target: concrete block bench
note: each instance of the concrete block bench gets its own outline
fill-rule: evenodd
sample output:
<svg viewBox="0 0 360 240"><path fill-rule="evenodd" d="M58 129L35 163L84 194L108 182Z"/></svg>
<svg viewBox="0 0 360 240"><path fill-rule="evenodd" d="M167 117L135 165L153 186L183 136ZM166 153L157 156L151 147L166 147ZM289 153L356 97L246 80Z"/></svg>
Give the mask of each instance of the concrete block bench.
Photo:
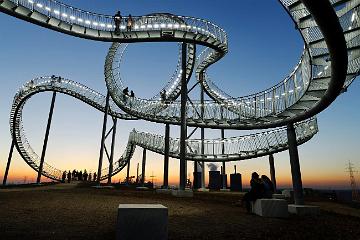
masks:
<svg viewBox="0 0 360 240"><path fill-rule="evenodd" d="M257 199L252 205L252 212L256 214L257 215L265 217L271 217L284 218L288 217L288 205L286 200L280 199Z"/></svg>
<svg viewBox="0 0 360 240"><path fill-rule="evenodd" d="M186 190L172 190L171 192L172 196L183 198L192 198L194 194L193 195L193 191L189 189L184 189Z"/></svg>
<svg viewBox="0 0 360 240"><path fill-rule="evenodd" d="M272 194L272 198L275 199L284 199L287 197L283 194Z"/></svg>
<svg viewBox="0 0 360 240"><path fill-rule="evenodd" d="M168 239L168 209L164 206L160 204L120 204L118 209L118 213L116 229L116 240L132 240L136 239L157 240L164 240Z"/></svg>
<svg viewBox="0 0 360 240"><path fill-rule="evenodd" d="M170 194L171 196L172 190L170 189L162 189L158 188L160 189L156 189L156 193L163 194Z"/></svg>
<svg viewBox="0 0 360 240"><path fill-rule="evenodd" d="M320 208L319 206L303 205L290 204L289 203L288 208L289 213L294 214L301 216L316 216L320 215Z"/></svg>
<svg viewBox="0 0 360 240"><path fill-rule="evenodd" d="M284 197L288 199L293 199L294 197L294 191L290 189L286 189L282 191L282 194L286 196Z"/></svg>

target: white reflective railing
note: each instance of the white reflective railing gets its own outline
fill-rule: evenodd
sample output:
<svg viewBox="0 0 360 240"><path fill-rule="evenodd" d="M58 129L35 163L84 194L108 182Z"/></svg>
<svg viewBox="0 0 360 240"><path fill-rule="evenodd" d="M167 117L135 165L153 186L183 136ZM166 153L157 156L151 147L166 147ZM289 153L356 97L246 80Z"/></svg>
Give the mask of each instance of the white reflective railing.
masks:
<svg viewBox="0 0 360 240"><path fill-rule="evenodd" d="M311 70L310 57L308 52L305 49L304 52L299 63L291 73L282 81L276 85L263 91L247 96L234 98L221 89L211 80L207 74L204 74L204 78L203 85L210 96L218 102L224 105L228 109L235 112L243 118L256 118L279 114L297 102L305 94L311 79ZM202 62L210 61L213 56L213 51L210 51L210 54L199 61L204 61ZM326 68L326 73L328 76L330 69ZM198 72L202 72L198 68ZM207 65L203 64L201 65L205 66Z"/></svg>
<svg viewBox="0 0 360 240"><path fill-rule="evenodd" d="M69 24L75 24L87 28L96 30L113 32L115 29L114 17L109 15L104 15L82 10L62 3L54 0L10 0L15 4L23 6L29 9L43 14L49 17L58 19ZM159 30L178 30L195 33L200 33L204 35L210 36L225 44L227 43L227 36L225 31L215 24L203 19L184 16L177 16L169 14L153 14L155 15L139 16L132 16L133 21L132 32ZM124 16L120 25L120 30L125 30L128 17Z"/></svg>
<svg viewBox="0 0 360 240"><path fill-rule="evenodd" d="M67 94L83 101L95 108L101 111L105 111L105 107L106 97L103 95L81 84L70 80L52 76L48 77L42 77L31 80L22 86L15 95L12 107L10 119L10 129L12 133L15 125L15 139L22 155L25 161L36 170L38 171L40 163L40 157L32 148L26 136L22 121L22 110L28 97L42 91L55 91ZM43 170L43 174L48 177L55 180L60 180L63 172L63 170L57 169L45 162L44 161ZM133 147L129 146L131 148L126 150L123 156L119 160L114 163L113 174L119 172L133 153ZM115 117L125 119L137 119L122 112L122 110L112 101L110 101L110 110L109 114ZM109 173L107 167L101 170L104 172L101 179L105 179ZM17 110L17 114L15 115L16 110Z"/></svg>
<svg viewBox="0 0 360 240"><path fill-rule="evenodd" d="M186 140L187 148L187 158L196 159L204 159L216 161L223 159L227 160L242 159L256 155L273 153L287 149L287 131L286 127L280 128L260 133L237 137L222 139L206 139L203 141L200 139L192 139ZM140 146L160 153L164 153L165 145L165 140L164 136L149 133L139 132L133 130L130 135L130 138L133 143ZM312 138L318 131L316 118L312 118L295 124L295 128L298 144L302 144ZM176 139L170 138L169 147L170 155L179 157L180 152L180 139ZM202 146L204 146L204 153L202 154Z"/></svg>

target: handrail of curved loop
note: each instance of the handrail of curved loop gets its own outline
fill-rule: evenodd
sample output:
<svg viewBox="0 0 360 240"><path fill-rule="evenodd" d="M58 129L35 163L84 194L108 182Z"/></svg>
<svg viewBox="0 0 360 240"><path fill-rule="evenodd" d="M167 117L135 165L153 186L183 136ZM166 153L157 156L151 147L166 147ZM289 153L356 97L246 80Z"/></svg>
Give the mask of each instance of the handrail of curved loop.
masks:
<svg viewBox="0 0 360 240"><path fill-rule="evenodd" d="M65 94L78 99L103 112L105 111L105 96L79 83L70 80L57 77L41 77L32 80L23 85L15 95L11 112L10 121L11 131L16 143L17 148L22 157L34 170L38 171L39 167L40 159L39 155L33 150L26 136L22 121L22 110L28 100L34 95L41 92L49 91L53 91ZM200 148L202 143L202 139L191 139L187 140L187 146L189 150L187 154L187 160L226 161L242 160L266 155L282 151L287 149L286 132L286 128L279 128L270 131L244 136L222 139L204 139L204 154L200 154ZM140 146L161 154L165 153L165 140L163 136L133 130L129 136L127 147L123 154L114 164L112 175L115 175L123 169L134 153L136 146ZM296 124L297 142L301 144L311 139L318 131L316 119L314 118ZM54 180L61 180L62 173L63 171L52 166L48 163L44 161L43 175ZM123 113L111 100L109 114L113 117L123 119L132 120L135 118ZM175 158L179 157L180 140L170 138L170 156ZM106 179L109 173L109 169L105 167L102 171L101 179ZM224 146L224 153L220 153L221 146Z"/></svg>
<svg viewBox="0 0 360 240"><path fill-rule="evenodd" d="M187 118L190 126L195 126L200 124L215 128L245 129L250 128L262 128L280 124L289 118L294 116L305 115L323 99L328 97L327 92L331 80L331 62L325 40L313 19L310 26L304 28L300 20L296 23L305 42L305 48L300 60L294 69L283 81L268 89L248 96L233 98L214 84L206 74L207 68L223 57L224 53L208 46L197 58L196 67L197 79L201 82L209 96L216 101L206 101L202 103L197 100L187 104ZM121 92L121 81L113 75L112 58L117 55L116 50L116 42L110 49L107 58L105 69L106 82L114 100L118 106L128 113L151 121L160 122L179 123L181 103L177 101L170 104L165 102L135 98L125 102ZM345 1L343 8L336 8L340 23L344 29L349 55L349 63L346 77L343 88L347 88L359 73L360 65L359 56L360 42L355 31L359 26L357 14L359 10L359 2ZM289 8L288 2L282 2L291 15L294 11ZM157 110L149 111L148 105L154 106ZM335 8L339 1L332 1ZM205 112L204 118L199 112ZM204 77L201 77L202 72Z"/></svg>
<svg viewBox="0 0 360 240"><path fill-rule="evenodd" d="M289 1L285 0L280 0L289 13L293 18L297 27L300 31L305 43L305 49L298 64L294 69L286 78L276 85L258 93L243 97L232 97L221 89L205 74L205 78L201 80L205 89L210 97L220 103L225 104L227 108L238 113L245 118L263 118L269 116L274 117L284 112L289 109L297 103L309 101L309 92L320 91L325 92L331 76L331 59L329 59L329 51L323 36L316 23L311 17L305 6L298 0ZM331 2L337 14L340 24L343 29L349 53L349 63L346 77L343 88L346 89L357 76L360 68L359 59L359 42L357 30L360 26L359 15L359 1L349 1L332 0ZM213 49L207 48L198 57L199 64L196 70L199 80L200 78L200 73L204 73L207 67L211 64L216 53ZM317 94L311 100L315 102L321 97L321 94ZM314 103L305 105L302 109L307 111ZM291 7L296 4L296 8ZM307 20L303 20L306 16Z"/></svg>
<svg viewBox="0 0 360 240"><path fill-rule="evenodd" d="M53 0L0 0L0 10L8 14L51 29L72 35L93 40L114 42L107 56L105 66L105 79L108 90L112 97L110 114L123 119L143 119L156 122L176 124L180 124L180 102L174 101L180 94L180 77L185 74L188 82L194 68L198 80L213 100L204 102L194 101L187 103L187 126L239 129L258 129L283 126L288 123L303 120L316 114L320 103L327 107L341 91L334 82L343 82L342 86L345 90L359 73L360 42L358 37L360 33L359 8L360 2L356 0L330 0L333 10L326 9L329 13L336 12L340 26L336 21L332 21L332 27L338 31L341 27L344 35L337 35L345 38L346 46L339 43L338 49L346 49L348 53L348 65L338 54L338 59L332 59L335 50L328 48L329 35L323 35L324 24L320 26L303 2L308 0L279 0L292 18L304 39L305 47L299 62L291 73L278 84L258 93L243 97L233 98L211 81L206 72L209 66L220 60L228 51L228 41L226 32L218 26L203 19L167 14L156 14L133 17L134 23L131 31L125 31L127 18L123 17L120 27L120 34L114 34L115 25L113 17L84 11ZM130 98L122 94L123 86L119 70L121 61L126 45L117 43L145 42L148 41L187 42L187 64L185 73L181 71L179 61L173 76L165 87L167 94L166 101L160 99L158 94L150 99ZM36 170L37 158L23 133L21 122L21 111L27 98L39 91L59 91L75 97L102 111L104 107L104 97L80 84L67 80L57 82L53 78L46 77L32 80L18 92L15 98L12 112L11 129L16 140L16 145L25 160ZM188 140L189 159L225 159L214 150L203 156L199 155L198 140ZM306 131L300 130L299 144L311 138L317 131L316 120L312 119L297 124L297 129L310 128ZM226 156L233 159L247 159L243 156L258 156L272 148L270 142L265 149L259 142L254 140L259 148L256 153L246 154L247 150ZM334 71L341 61L348 66L346 76L341 75L341 71ZM206 49L195 59L195 44L203 45ZM141 133L133 132L129 138L129 146L133 146L136 138ZM235 141L213 140L213 150L220 144L230 143ZM128 147L122 162L133 153L133 147ZM147 146L160 152L159 147ZM239 137L245 142L248 137ZM54 178L54 174L48 174L49 178ZM172 139L174 146L178 140ZM49 172L54 172L48 164ZM125 165L119 164L117 170ZM171 153L176 157L176 150ZM271 136L266 134L256 136ZM284 149L283 143L279 149ZM270 130L273 134L278 131ZM268 137L262 137L267 141Z"/></svg>

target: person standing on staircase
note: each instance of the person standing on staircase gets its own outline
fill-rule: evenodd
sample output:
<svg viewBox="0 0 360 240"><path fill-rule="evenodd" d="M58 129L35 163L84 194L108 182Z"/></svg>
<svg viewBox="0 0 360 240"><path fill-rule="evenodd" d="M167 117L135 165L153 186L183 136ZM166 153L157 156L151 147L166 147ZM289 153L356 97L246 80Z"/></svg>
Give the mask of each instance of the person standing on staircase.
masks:
<svg viewBox="0 0 360 240"><path fill-rule="evenodd" d="M115 30L116 31L114 31L116 35L120 35L120 27L122 19L122 17L120 11L118 11L114 16Z"/></svg>
<svg viewBox="0 0 360 240"><path fill-rule="evenodd" d="M127 31L131 31L132 29L133 23L133 19L130 13L127 19L127 28L126 26Z"/></svg>

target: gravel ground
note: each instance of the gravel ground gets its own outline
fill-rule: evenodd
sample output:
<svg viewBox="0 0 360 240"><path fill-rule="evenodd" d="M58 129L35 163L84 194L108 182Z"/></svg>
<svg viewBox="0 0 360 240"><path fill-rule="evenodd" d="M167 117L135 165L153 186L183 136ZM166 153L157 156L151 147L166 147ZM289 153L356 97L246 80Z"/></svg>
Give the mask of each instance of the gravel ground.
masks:
<svg viewBox="0 0 360 240"><path fill-rule="evenodd" d="M156 194L152 191L142 192L113 189L95 189L88 187L77 187L73 185L59 184L61 185L32 188L27 188L25 192L20 189L0 189L0 239L97 239L115 239L115 228L118 203L161 203L169 208L169 239L285 239L350 239L360 239L360 218L353 216L347 216L335 212L322 211L320 217L303 217L291 216L287 219L264 218L246 213L244 209L234 204L241 198L241 194L211 193L197 193L192 199L182 199L160 194Z"/></svg>

